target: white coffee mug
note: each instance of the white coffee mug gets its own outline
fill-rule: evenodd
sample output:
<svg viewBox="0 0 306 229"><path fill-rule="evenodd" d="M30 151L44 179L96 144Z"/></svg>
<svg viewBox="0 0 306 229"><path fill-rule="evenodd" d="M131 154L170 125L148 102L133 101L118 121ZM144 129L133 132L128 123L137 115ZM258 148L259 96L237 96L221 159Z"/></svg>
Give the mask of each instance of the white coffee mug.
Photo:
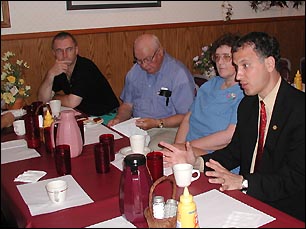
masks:
<svg viewBox="0 0 306 229"><path fill-rule="evenodd" d="M200 176L200 171L195 169L192 168L194 167L190 164L184 163L180 164L175 164L173 167L173 171L175 179L177 186L182 187L186 187L190 185L192 181L193 181L197 180ZM194 177L193 174L196 173L198 174Z"/></svg>
<svg viewBox="0 0 306 229"><path fill-rule="evenodd" d="M24 120L17 120L13 122L13 125L14 131L16 134L16 135L20 136L25 134L26 132L25 128L25 124Z"/></svg>
<svg viewBox="0 0 306 229"><path fill-rule="evenodd" d="M50 199L53 203L59 203L63 202L66 198L66 197L68 186L67 182L63 180L54 180L56 181L52 181L47 184L46 183L46 188L48 195Z"/></svg>
<svg viewBox="0 0 306 229"><path fill-rule="evenodd" d="M52 115L52 116L57 118L57 116L58 118L61 110L61 100L51 100L49 103L51 109Z"/></svg>
<svg viewBox="0 0 306 229"><path fill-rule="evenodd" d="M144 152L145 145L146 141L146 136L144 135L133 135L128 139L130 139L130 143L131 149L133 152L134 153L139 153L143 154Z"/></svg>

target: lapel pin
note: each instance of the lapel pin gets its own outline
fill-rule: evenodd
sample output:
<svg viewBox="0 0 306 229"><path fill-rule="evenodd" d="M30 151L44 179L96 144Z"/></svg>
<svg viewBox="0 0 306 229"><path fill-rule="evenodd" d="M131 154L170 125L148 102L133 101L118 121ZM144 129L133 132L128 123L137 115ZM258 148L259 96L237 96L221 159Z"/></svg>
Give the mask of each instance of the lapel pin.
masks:
<svg viewBox="0 0 306 229"><path fill-rule="evenodd" d="M275 130L277 130L278 126L277 128L277 125L273 125L272 129Z"/></svg>

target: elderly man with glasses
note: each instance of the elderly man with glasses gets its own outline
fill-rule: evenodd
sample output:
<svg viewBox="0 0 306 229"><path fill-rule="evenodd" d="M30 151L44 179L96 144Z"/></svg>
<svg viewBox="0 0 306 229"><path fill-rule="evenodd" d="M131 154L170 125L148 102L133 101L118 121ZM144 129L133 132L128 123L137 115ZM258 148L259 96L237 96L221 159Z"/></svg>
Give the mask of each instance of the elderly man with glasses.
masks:
<svg viewBox="0 0 306 229"><path fill-rule="evenodd" d="M147 131L151 138L149 146L151 150L159 149L158 144L160 140L162 140L173 143L176 132L184 116L188 111L194 99L195 93L195 84L191 73L182 63L171 56L164 50L158 38L152 34L142 34L134 42L134 64L126 76L125 85L120 97L123 102L120 106L117 114L115 118L109 122L108 126L112 126L119 123L134 117L140 117L136 122L136 126Z"/></svg>

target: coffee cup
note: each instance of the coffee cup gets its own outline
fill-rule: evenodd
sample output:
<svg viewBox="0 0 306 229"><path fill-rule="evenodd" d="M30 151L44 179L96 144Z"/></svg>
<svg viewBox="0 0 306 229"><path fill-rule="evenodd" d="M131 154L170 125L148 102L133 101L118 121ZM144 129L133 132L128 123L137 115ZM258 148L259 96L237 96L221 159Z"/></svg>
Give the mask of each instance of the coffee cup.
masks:
<svg viewBox="0 0 306 229"><path fill-rule="evenodd" d="M144 150L146 141L146 136L144 135L133 135L129 137L130 141L131 151L132 149L133 153L139 153L144 154Z"/></svg>
<svg viewBox="0 0 306 229"><path fill-rule="evenodd" d="M52 115L52 116L56 118L60 116L59 115L61 110L61 100L51 100L49 103L51 109Z"/></svg>
<svg viewBox="0 0 306 229"><path fill-rule="evenodd" d="M17 120L13 122L13 125L14 131L18 136L25 135L26 131L25 128L25 124L24 120Z"/></svg>
<svg viewBox="0 0 306 229"><path fill-rule="evenodd" d="M188 187L191 183L193 181L197 180L200 176L200 171L192 168L194 167L190 164L186 163L181 163L183 164L175 164L173 167L173 171L175 179L177 186L182 187ZM194 177L193 174L196 173L198 174Z"/></svg>
<svg viewBox="0 0 306 229"><path fill-rule="evenodd" d="M66 198L67 191L68 187L68 185L67 181L61 180L57 180L47 183L46 188L46 190L50 199L53 203L59 203L63 202Z"/></svg>

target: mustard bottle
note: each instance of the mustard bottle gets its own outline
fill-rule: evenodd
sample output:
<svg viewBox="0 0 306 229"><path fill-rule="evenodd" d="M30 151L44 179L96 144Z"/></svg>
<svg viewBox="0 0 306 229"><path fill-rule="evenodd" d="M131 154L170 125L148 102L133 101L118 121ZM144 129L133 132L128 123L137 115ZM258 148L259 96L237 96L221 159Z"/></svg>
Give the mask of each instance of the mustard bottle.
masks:
<svg viewBox="0 0 306 229"><path fill-rule="evenodd" d="M197 210L195 202L193 201L193 197L189 192L187 187L185 187L183 193L180 197L180 201L178 205L177 218L177 223L176 227L179 228L199 228L199 224L198 219Z"/></svg>
<svg viewBox="0 0 306 229"><path fill-rule="evenodd" d="M46 114L44 118L43 125L44 128L49 127L50 127L53 121L54 121L51 114L50 115L49 109L47 109Z"/></svg>
<svg viewBox="0 0 306 229"><path fill-rule="evenodd" d="M302 90L302 80L301 75L298 69L297 72L294 78L294 84L297 89Z"/></svg>

